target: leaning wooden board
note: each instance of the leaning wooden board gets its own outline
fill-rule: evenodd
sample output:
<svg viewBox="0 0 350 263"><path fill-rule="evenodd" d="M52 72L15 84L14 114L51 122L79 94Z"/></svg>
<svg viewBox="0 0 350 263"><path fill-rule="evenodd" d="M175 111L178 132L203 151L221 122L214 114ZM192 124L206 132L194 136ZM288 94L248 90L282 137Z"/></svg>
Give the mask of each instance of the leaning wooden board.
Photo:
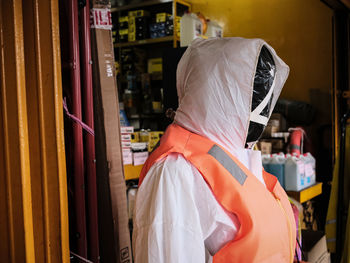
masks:
<svg viewBox="0 0 350 263"><path fill-rule="evenodd" d="M101 262L122 262L120 263L132 262L131 257L131 247L127 207L126 188L123 170L121 146L118 96L116 84L114 57L114 51L112 41L110 6L108 0L92 0L92 40L94 95L95 127L96 159L97 181L98 187L99 233Z"/></svg>

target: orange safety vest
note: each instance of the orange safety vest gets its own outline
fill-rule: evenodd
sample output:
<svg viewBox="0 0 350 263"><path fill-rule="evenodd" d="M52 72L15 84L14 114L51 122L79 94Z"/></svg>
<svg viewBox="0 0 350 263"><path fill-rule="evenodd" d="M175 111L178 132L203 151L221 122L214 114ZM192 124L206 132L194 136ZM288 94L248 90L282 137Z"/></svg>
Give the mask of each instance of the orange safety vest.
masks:
<svg viewBox="0 0 350 263"><path fill-rule="evenodd" d="M234 156L210 140L187 130L175 124L171 124L162 137L160 144L149 157L142 170L139 181L140 186L151 166L171 153L177 153L181 154L198 169L220 204L228 211L235 214L239 219L241 226L234 240L228 243L214 255L213 262L226 263L230 262L241 263L263 262L268 263L276 263L293 262L293 258L295 249L296 229L292 208L285 192L278 182L277 178L263 171L263 175L266 187L243 165L234 157Z"/></svg>

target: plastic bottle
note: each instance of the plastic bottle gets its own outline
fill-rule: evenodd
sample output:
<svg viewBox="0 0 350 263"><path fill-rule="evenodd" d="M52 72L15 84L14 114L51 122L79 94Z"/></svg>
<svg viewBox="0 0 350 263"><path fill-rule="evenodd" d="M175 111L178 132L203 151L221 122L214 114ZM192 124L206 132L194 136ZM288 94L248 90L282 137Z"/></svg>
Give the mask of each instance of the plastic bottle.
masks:
<svg viewBox="0 0 350 263"><path fill-rule="evenodd" d="M289 157L288 157L285 163L285 189L291 191L299 191L303 189L307 186L305 178L305 168L304 163L299 157L295 156L291 156Z"/></svg>
<svg viewBox="0 0 350 263"><path fill-rule="evenodd" d="M312 153L305 153L303 156L304 161L305 159L305 174L308 186L310 186L316 183L316 172L315 168L316 166L316 162L315 158L310 154Z"/></svg>
<svg viewBox="0 0 350 263"><path fill-rule="evenodd" d="M284 174L286 158L285 158L284 154L274 154L271 160L269 167L270 171L269 171L272 175L276 176L282 187L284 188L285 186Z"/></svg>
<svg viewBox="0 0 350 263"><path fill-rule="evenodd" d="M205 35L205 36L210 37L223 37L223 30L221 26L215 22L209 20L207 23L208 27L206 32Z"/></svg>
<svg viewBox="0 0 350 263"><path fill-rule="evenodd" d="M186 13L181 17L180 24L180 46L183 47L188 46L194 39L199 37L203 34L203 30L202 23L196 14L192 13Z"/></svg>
<svg viewBox="0 0 350 263"><path fill-rule="evenodd" d="M262 157L262 164L264 168L265 171L269 173L270 173L270 167L269 167L271 159L271 155L267 154L263 154Z"/></svg>

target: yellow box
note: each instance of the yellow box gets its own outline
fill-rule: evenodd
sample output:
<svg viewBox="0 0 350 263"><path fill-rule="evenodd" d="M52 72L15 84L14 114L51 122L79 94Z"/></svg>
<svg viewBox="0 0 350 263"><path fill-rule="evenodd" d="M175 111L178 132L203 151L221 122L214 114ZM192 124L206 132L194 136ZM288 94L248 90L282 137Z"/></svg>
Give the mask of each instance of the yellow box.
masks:
<svg viewBox="0 0 350 263"><path fill-rule="evenodd" d="M131 42L136 41L136 32L132 32L128 34L128 41Z"/></svg>
<svg viewBox="0 0 350 263"><path fill-rule="evenodd" d="M129 30L127 29L120 29L119 31L119 35L127 35L129 32Z"/></svg>
<svg viewBox="0 0 350 263"><path fill-rule="evenodd" d="M135 165L124 165L124 172L125 180L138 179L140 175L143 165L133 166Z"/></svg>
<svg viewBox="0 0 350 263"><path fill-rule="evenodd" d="M135 132L131 134L131 143L141 142L140 141L140 133L139 132Z"/></svg>
<svg viewBox="0 0 350 263"><path fill-rule="evenodd" d="M162 13L157 13L156 16L156 21L157 23L161 22L165 22L167 19L168 18L172 15L169 14L164 12Z"/></svg>
<svg viewBox="0 0 350 263"><path fill-rule="evenodd" d="M156 58L152 59L148 59L148 73L151 73L162 72L162 58Z"/></svg>
<svg viewBox="0 0 350 263"><path fill-rule="evenodd" d="M128 20L128 24L129 28L131 25L135 25L135 21L136 19L135 18L137 17L133 16L129 16Z"/></svg>
<svg viewBox="0 0 350 263"><path fill-rule="evenodd" d="M129 17L129 22L128 27L129 37L128 41L130 42L131 41L135 41L136 39L136 32L135 17Z"/></svg>
<svg viewBox="0 0 350 263"><path fill-rule="evenodd" d="M129 17L137 17L148 16L149 14L149 12L144 10L136 10L134 11L129 11L128 14Z"/></svg>
<svg viewBox="0 0 350 263"><path fill-rule="evenodd" d="M128 22L129 18L128 16L121 16L123 17L119 17L119 23L126 22Z"/></svg>
<svg viewBox="0 0 350 263"><path fill-rule="evenodd" d="M156 146L164 132L160 131L152 131L154 132L149 132L149 136L148 149L149 152L153 151L154 147Z"/></svg>

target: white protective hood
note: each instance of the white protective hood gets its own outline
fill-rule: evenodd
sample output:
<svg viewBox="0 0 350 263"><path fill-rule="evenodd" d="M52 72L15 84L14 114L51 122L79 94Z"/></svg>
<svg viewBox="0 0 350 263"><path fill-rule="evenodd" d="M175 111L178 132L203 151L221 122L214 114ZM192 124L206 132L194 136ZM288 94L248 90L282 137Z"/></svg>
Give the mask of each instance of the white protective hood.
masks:
<svg viewBox="0 0 350 263"><path fill-rule="evenodd" d="M261 39L247 39L235 37L233 38L212 38L207 40L199 39L193 41L184 54L179 63L177 71L177 91L179 99L179 106L176 112L175 122L181 126L195 133L206 137L225 148L245 164L248 163L244 161L245 145L249 126L255 73L261 48L264 44L272 54L276 67L276 71L270 116L289 73L289 68L276 54L273 48Z"/></svg>

